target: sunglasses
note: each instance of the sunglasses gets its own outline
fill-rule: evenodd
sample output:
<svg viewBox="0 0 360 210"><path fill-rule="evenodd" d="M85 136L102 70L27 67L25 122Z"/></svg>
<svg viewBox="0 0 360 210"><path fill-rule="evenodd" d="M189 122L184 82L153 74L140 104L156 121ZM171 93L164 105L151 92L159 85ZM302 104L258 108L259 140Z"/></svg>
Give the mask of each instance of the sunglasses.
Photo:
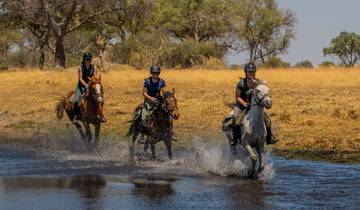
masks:
<svg viewBox="0 0 360 210"><path fill-rule="evenodd" d="M161 74L158 72L152 72L151 74L157 75Z"/></svg>

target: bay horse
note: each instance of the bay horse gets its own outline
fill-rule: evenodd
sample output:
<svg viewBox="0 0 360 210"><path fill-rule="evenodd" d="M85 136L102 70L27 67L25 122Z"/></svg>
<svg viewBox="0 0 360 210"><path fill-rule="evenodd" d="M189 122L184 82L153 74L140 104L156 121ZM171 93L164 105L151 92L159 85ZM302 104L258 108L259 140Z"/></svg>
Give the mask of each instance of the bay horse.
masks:
<svg viewBox="0 0 360 210"><path fill-rule="evenodd" d="M146 126L142 125L141 119L141 115L135 113L140 113L143 106L143 104L141 104L135 109L134 114L135 118L131 121L131 125L127 136L132 136L132 142L130 147L130 151L133 157L134 153L134 146L136 141L139 134L143 135L145 139L144 147L144 151L146 154L150 143L151 153L151 159L156 159L155 150L155 144L160 141L163 141L167 149L169 159L173 158L172 150L173 130L173 119L177 120L180 116L177 105L177 101L175 97L175 89L173 89L172 92L168 91L160 98L160 103L155 105L150 109L151 113L149 117L146 122Z"/></svg>
<svg viewBox="0 0 360 210"><path fill-rule="evenodd" d="M248 173L249 177L254 178L265 169L263 158L264 150L266 141L267 131L265 126L264 117L264 108L270 109L272 105L272 101L269 93L270 89L266 83L266 81L264 82L254 80L255 87L254 87L251 100L250 109L247 113L242 119L241 134L241 143L242 147L246 149L250 156L252 163L252 167ZM226 117L222 124L222 129L224 132L227 139L231 144L232 134L232 125L229 120L231 120L232 116L230 118ZM256 171L256 165L258 159L259 161L259 167ZM255 153L254 148L256 151Z"/></svg>
<svg viewBox="0 0 360 210"><path fill-rule="evenodd" d="M93 137L92 132L91 134L90 124L95 125L95 145L97 146L99 143L99 139L101 124L101 119L104 101L103 98L103 88L101 82L101 75L98 77L94 76L89 78L89 85L88 92L84 93L80 109L81 110L79 120L82 124L78 123L74 123L81 136L82 140L87 140L88 143L90 143ZM58 120L62 119L64 110L65 110L70 121L73 121L74 117L73 110L73 102L75 91L71 91L67 96L60 99L57 104L55 110Z"/></svg>

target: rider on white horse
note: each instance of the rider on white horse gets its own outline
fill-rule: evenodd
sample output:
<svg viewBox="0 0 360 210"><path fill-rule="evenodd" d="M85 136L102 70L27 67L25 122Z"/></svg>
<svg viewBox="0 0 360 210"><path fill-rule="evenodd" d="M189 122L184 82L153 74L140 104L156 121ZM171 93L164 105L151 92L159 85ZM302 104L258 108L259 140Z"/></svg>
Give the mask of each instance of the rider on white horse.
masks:
<svg viewBox="0 0 360 210"><path fill-rule="evenodd" d="M256 71L257 69L255 64L251 63L247 63L244 67L244 71L246 76L246 78L240 80L236 86L235 97L236 100L233 112L232 125L232 129L233 137L231 143L232 146L236 146L240 142L241 138L241 127L243 118L251 107L251 101L253 90L255 86L254 82L256 79ZM266 141L267 144L275 144L277 141L273 135L271 129L271 122L269 117L264 113L264 119L267 132Z"/></svg>

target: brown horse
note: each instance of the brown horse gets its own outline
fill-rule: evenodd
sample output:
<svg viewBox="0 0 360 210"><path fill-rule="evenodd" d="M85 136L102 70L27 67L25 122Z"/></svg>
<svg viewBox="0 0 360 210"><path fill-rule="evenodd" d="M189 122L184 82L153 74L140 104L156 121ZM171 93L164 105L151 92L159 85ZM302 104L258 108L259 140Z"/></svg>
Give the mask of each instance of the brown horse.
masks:
<svg viewBox="0 0 360 210"><path fill-rule="evenodd" d="M145 126L143 128L140 115L133 114L138 117L136 117L131 121L132 123L129 130L128 135L132 137L132 143L130 147L131 153L133 157L134 146L138 135L140 134L145 136L144 152L146 153L150 144L152 154L150 158L154 159L156 158L155 151L155 144L160 141L164 142L166 146L169 158L172 159L173 157L172 153L173 127L173 119L177 120L180 116L178 111L177 102L175 95L175 89L171 92L167 92L161 97L160 104L152 106L151 114L148 119ZM139 113L144 105L140 104L135 110L134 113Z"/></svg>
<svg viewBox="0 0 360 210"><path fill-rule="evenodd" d="M79 132L83 140L87 140L88 143L90 143L93 137L90 129L90 124L95 125L95 145L99 145L99 137L101 125L101 120L103 105L103 89L101 83L101 75L98 77L95 76L89 79L89 85L88 92L84 94L80 109L81 109L79 120L83 126L79 123L73 123ZM56 106L55 112L59 120L62 119L64 110L65 110L70 120L73 121L74 117L73 110L73 100L75 92L71 91L67 97L60 99ZM82 127L86 128L84 132Z"/></svg>

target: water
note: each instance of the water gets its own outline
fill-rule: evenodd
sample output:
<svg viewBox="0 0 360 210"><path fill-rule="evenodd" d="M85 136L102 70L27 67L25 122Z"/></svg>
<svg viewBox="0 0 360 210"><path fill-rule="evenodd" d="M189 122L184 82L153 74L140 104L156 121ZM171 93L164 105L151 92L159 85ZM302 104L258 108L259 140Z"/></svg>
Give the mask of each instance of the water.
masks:
<svg viewBox="0 0 360 210"><path fill-rule="evenodd" d="M295 209L360 209L360 165L337 164L290 159L269 155L265 171L259 180L251 180L241 177L246 174L247 161L241 161L228 155L226 147L213 142L207 142L195 141L193 148L187 151L176 151L176 160L168 161L164 151L159 151L160 159L156 161L151 161L140 155L135 164L131 164L126 157L125 149L116 153L107 149L96 154L64 151L58 152L35 152L18 150L0 149L0 209Z"/></svg>

